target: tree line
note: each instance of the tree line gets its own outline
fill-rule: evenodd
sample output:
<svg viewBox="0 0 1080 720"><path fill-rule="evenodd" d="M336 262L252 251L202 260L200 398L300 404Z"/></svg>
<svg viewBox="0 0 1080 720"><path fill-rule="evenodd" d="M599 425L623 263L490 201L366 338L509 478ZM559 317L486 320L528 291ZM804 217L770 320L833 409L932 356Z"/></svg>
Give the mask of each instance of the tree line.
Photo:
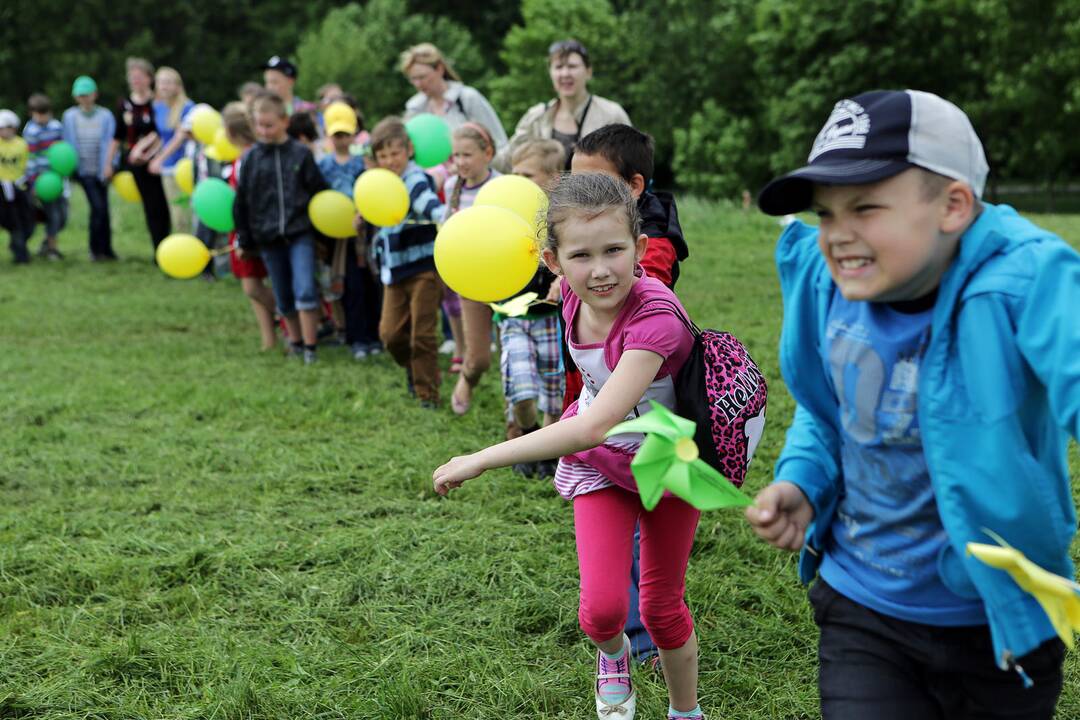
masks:
<svg viewBox="0 0 1080 720"><path fill-rule="evenodd" d="M656 137L659 182L713 197L733 197L802 162L813 137L837 98L877 87L932 90L966 109L987 148L992 183L1018 181L1057 185L1080 174L1080 2L1069 0L861 0L822 3L817 0L492 0L482 6L426 0L376 0L346 4L324 0L190 0L186 3L20 0L0 5L0 104L24 113L27 95L44 89L61 108L67 104L72 78L85 72L98 80L105 104L111 105L124 91L123 58L137 54L181 71L191 98L221 106L244 80L259 80L259 66L272 54L291 55L300 67L299 92L309 98L323 82L336 81L357 97L369 120L400 111L413 90L397 69L398 52L415 42L433 41L450 57L466 82L486 93L510 132L527 106L554 96L546 70L546 49L553 40L574 36L589 47L596 73L590 88L623 104L635 124Z"/></svg>

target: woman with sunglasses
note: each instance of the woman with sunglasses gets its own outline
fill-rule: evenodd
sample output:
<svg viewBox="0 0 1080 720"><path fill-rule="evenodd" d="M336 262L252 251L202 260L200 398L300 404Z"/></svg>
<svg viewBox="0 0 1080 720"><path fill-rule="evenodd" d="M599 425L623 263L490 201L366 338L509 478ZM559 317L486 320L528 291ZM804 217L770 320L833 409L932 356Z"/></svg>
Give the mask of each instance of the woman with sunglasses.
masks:
<svg viewBox="0 0 1080 720"><path fill-rule="evenodd" d="M590 93L587 86L593 72L587 49L577 40L569 39L553 43L548 50L549 73L557 96L552 100L532 106L519 121L508 146L499 152L495 164L501 169L507 167L514 149L527 139L556 139L566 148L566 166L568 170L574 146L579 139L592 131L609 124L631 124L628 115L618 103Z"/></svg>

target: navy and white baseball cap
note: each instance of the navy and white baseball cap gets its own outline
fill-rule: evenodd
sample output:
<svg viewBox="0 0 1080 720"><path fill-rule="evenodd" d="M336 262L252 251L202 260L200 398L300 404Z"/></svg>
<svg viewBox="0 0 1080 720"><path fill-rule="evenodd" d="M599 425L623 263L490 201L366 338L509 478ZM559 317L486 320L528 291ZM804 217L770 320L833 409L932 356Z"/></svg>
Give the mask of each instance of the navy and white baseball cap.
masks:
<svg viewBox="0 0 1080 720"><path fill-rule="evenodd" d="M292 79L296 79L298 74L296 66L287 59L277 55L273 55L262 67L263 70L275 70Z"/></svg>
<svg viewBox="0 0 1080 720"><path fill-rule="evenodd" d="M915 166L967 183L977 197L981 197L989 169L981 142L965 113L952 103L932 93L913 90L898 91L871 91L836 103L828 119L816 138L805 166L771 181L758 195L758 206L768 215L783 215L802 211L811 207L813 184L852 185L878 182Z"/></svg>

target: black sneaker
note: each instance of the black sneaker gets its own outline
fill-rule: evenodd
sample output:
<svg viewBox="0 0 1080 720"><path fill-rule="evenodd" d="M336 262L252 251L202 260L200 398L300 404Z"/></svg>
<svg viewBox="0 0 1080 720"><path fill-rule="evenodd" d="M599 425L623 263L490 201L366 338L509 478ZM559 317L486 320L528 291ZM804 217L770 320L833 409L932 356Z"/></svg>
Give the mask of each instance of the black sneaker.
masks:
<svg viewBox="0 0 1080 720"><path fill-rule="evenodd" d="M45 252L41 255L45 258L51 261L56 261L64 259L64 255L57 249L53 248L47 248Z"/></svg>
<svg viewBox="0 0 1080 720"><path fill-rule="evenodd" d="M318 359L316 350L307 348L303 349L303 363L306 365L312 365L316 363Z"/></svg>
<svg viewBox="0 0 1080 720"><path fill-rule="evenodd" d="M556 472L558 461L556 460L544 460L537 463L537 476L541 479L547 479L554 478Z"/></svg>
<svg viewBox="0 0 1080 720"><path fill-rule="evenodd" d="M538 468L536 463L518 463L513 465L512 471L524 477L531 478L536 477Z"/></svg>
<svg viewBox="0 0 1080 720"><path fill-rule="evenodd" d="M419 404L422 409L436 411L434 410L438 410L439 405L436 401L430 400L422 400Z"/></svg>

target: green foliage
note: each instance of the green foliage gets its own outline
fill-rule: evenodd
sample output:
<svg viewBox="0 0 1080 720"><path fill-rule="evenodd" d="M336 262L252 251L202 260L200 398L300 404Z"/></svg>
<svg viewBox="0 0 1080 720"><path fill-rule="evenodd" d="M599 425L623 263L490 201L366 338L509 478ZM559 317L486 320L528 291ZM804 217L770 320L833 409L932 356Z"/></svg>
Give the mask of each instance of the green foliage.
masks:
<svg viewBox="0 0 1080 720"><path fill-rule="evenodd" d="M491 80L489 98L506 126L513 130L521 116L531 105L549 100L555 95L548 70L548 49L553 42L569 38L580 40L588 49L594 72L589 89L600 95L619 101L626 83L624 64L628 57L624 20L617 16L608 0L523 0L521 7L523 24L514 26L507 34L501 55L507 71Z"/></svg>
<svg viewBox="0 0 1080 720"><path fill-rule="evenodd" d="M299 80L300 90L310 96L319 85L333 80L355 96L370 125L377 119L388 114L402 114L406 100L416 92L398 68L399 54L412 45L426 41L435 43L466 83L484 91L490 71L468 31L460 25L443 17L410 14L404 4L394 0L371 0L365 5L352 4L330 11L319 24L303 36L297 51L298 62L303 71Z"/></svg>
<svg viewBox="0 0 1080 720"><path fill-rule="evenodd" d="M711 100L707 100L702 108L691 116L688 129L674 129L675 151L672 165L681 185L688 191L710 197L736 198L745 189L755 188L766 179L768 173L761 154L752 151L760 142L761 133L757 131L755 119L744 117L735 117Z"/></svg>

